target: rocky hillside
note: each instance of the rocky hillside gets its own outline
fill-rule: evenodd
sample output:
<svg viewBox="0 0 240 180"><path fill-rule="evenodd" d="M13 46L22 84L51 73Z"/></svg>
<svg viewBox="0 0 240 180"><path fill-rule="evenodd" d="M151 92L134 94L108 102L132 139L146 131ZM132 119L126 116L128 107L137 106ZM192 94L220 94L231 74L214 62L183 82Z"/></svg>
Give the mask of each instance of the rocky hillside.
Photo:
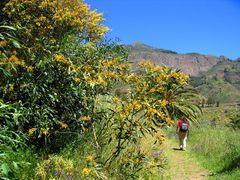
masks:
<svg viewBox="0 0 240 180"><path fill-rule="evenodd" d="M208 98L209 101L213 103L219 101L217 102L222 102L226 103L233 102L240 103L240 61L222 61L212 67L209 71L202 73L201 73L197 76L191 78L191 84L197 89L198 89L201 94Z"/></svg>
<svg viewBox="0 0 240 180"><path fill-rule="evenodd" d="M179 54L176 52L168 50L154 48L150 46L143 44L139 42L137 42L132 45L129 45L130 51L129 61L133 63L133 68L136 69L137 63L142 59L150 59L156 64L163 64L169 67L176 68L174 69L179 68L185 73L191 75L197 75L201 72L205 72L212 68L213 66L222 61L227 61L227 58L223 56L217 57L215 56L203 55L196 53L183 54Z"/></svg>

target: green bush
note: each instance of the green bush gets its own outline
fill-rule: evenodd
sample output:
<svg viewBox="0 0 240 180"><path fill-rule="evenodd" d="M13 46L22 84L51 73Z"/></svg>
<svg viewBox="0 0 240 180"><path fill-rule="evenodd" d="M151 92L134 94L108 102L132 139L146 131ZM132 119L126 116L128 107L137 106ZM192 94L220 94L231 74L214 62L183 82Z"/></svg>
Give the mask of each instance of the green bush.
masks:
<svg viewBox="0 0 240 180"><path fill-rule="evenodd" d="M0 165L1 163L0 170L0 179L10 179L29 178L34 172L33 168L36 162L36 156L33 151L27 148L26 141L27 138L16 125L20 125L19 124L23 118L24 114L24 109L16 104L5 104L0 100L0 118L1 122L0 129Z"/></svg>

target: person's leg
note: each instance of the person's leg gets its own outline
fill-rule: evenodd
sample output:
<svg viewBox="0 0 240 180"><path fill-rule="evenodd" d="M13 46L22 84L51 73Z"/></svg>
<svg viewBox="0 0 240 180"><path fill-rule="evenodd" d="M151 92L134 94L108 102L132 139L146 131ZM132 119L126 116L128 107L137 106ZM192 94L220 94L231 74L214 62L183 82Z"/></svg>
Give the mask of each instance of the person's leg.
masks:
<svg viewBox="0 0 240 180"><path fill-rule="evenodd" d="M185 151L186 147L187 135L188 134L186 134L183 140L183 148Z"/></svg>
<svg viewBox="0 0 240 180"><path fill-rule="evenodd" d="M183 149L184 145L184 137L182 132L180 130L179 135L179 148L182 149Z"/></svg>
<svg viewBox="0 0 240 180"><path fill-rule="evenodd" d="M183 149L183 139L181 138L179 138L179 148L182 149Z"/></svg>

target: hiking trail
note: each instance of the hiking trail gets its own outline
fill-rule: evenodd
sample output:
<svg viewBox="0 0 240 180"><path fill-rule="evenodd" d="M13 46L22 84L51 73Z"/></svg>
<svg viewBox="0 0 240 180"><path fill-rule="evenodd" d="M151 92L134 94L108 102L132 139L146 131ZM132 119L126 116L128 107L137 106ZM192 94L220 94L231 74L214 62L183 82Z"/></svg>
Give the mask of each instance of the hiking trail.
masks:
<svg viewBox="0 0 240 180"><path fill-rule="evenodd" d="M179 150L177 141L172 139L166 139L165 143L164 141L163 147L165 154L168 159L169 163L169 169L167 170L165 175L166 179L179 180L203 180L207 179L208 173L208 171L199 165L194 158L192 158L188 149L185 151Z"/></svg>

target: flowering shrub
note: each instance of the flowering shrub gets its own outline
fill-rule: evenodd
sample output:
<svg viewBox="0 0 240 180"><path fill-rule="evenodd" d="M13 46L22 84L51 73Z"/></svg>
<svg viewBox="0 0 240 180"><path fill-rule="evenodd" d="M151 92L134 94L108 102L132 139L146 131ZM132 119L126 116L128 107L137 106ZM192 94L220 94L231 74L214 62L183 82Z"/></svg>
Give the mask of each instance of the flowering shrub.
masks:
<svg viewBox="0 0 240 180"><path fill-rule="evenodd" d="M140 69L139 73L131 73L130 65L127 61L127 51L125 47L114 43L104 42L102 38L108 29L102 25L103 18L101 14L89 9L88 5L81 1L75 0L7 0L1 2L1 8L0 17L4 17L2 23L5 25L10 24L15 27L0 26L0 98L3 102L15 105L14 112L21 112L21 116L15 114L1 121L1 126L6 125L11 130L27 135L27 142L45 152L46 158L50 152L56 152L81 134L79 142L92 141L95 146L90 151L97 156L101 166L108 165L123 152L128 152L128 146L137 142L146 133L155 133L159 127L168 126L173 124L176 113L188 115L192 119L196 118L196 108L187 100L189 96L185 96L184 88L189 77L180 72L165 67L155 66L149 61L141 61L139 65ZM74 170L74 163L61 157L52 156L39 165L37 176L44 178L57 176L59 178L71 176ZM94 177L98 174L97 167L92 157L87 156L87 165L81 169L81 176ZM141 167L144 157L141 152L132 152L132 170ZM118 83L130 88L124 97L113 94L113 89ZM107 107L99 107L98 100L105 96L109 96L110 100ZM102 152L110 146L108 157L102 157ZM121 168L129 168L129 164L122 160ZM165 139L161 136L157 139L160 143ZM53 170L54 174L49 175L48 168Z"/></svg>
<svg viewBox="0 0 240 180"><path fill-rule="evenodd" d="M116 96L112 97L111 104L109 107L110 111L105 113L107 121L103 125L104 129L112 129L108 133L109 141L117 139L111 143L115 148L114 152L108 160L114 160L120 153L123 149L127 148L129 143L135 143L144 136L145 133L153 134L159 130L157 129L166 126L170 126L173 124L177 114L186 115L193 120L197 115L197 110L201 111L197 106L190 102L190 96L184 97L184 94L190 95L183 90L189 77L186 75L176 70L172 70L168 68L159 66L155 66L149 61L142 60L139 64L140 71L137 73L131 73L127 75L126 74L122 76L122 80L128 85L129 91L126 97ZM160 144L164 141L164 137L159 137L158 140ZM184 105L182 102L184 101L188 102ZM193 110L195 107L196 111Z"/></svg>
<svg viewBox="0 0 240 180"><path fill-rule="evenodd" d="M118 76L127 70L128 64L125 64L126 56L123 47L98 42L107 30L102 23L102 15L95 11L91 11L87 5L80 1L44 1L11 0L5 2L2 13L7 17L5 23L10 23L20 28L15 29L14 33L19 42L11 43L11 38L2 36L0 53L1 57L1 73L5 76L0 81L1 87L0 92L1 96L5 102L19 103L27 110L24 113L24 119L13 127L27 134L31 143L36 144L38 147L48 149L56 149L64 145L63 141L71 139L76 131L80 132L86 130L91 123L100 119L94 113L94 101L99 94L105 94L112 86L114 81L118 79ZM3 31L2 34L8 34ZM14 44L18 44L17 48Z"/></svg>
<svg viewBox="0 0 240 180"><path fill-rule="evenodd" d="M31 48L32 44L38 43L42 45L42 49L43 48L54 46L58 44L59 39L65 36L69 32L74 32L78 34L80 39L91 43L96 41L102 37L109 28L104 27L102 23L102 14L96 12L89 9L89 6L81 1L75 0L41 0L37 1L33 0L9 0L5 5L4 3L3 14L9 19L6 21L9 21L17 27L21 27L19 35L20 37L29 48ZM33 48L38 51L39 46Z"/></svg>

